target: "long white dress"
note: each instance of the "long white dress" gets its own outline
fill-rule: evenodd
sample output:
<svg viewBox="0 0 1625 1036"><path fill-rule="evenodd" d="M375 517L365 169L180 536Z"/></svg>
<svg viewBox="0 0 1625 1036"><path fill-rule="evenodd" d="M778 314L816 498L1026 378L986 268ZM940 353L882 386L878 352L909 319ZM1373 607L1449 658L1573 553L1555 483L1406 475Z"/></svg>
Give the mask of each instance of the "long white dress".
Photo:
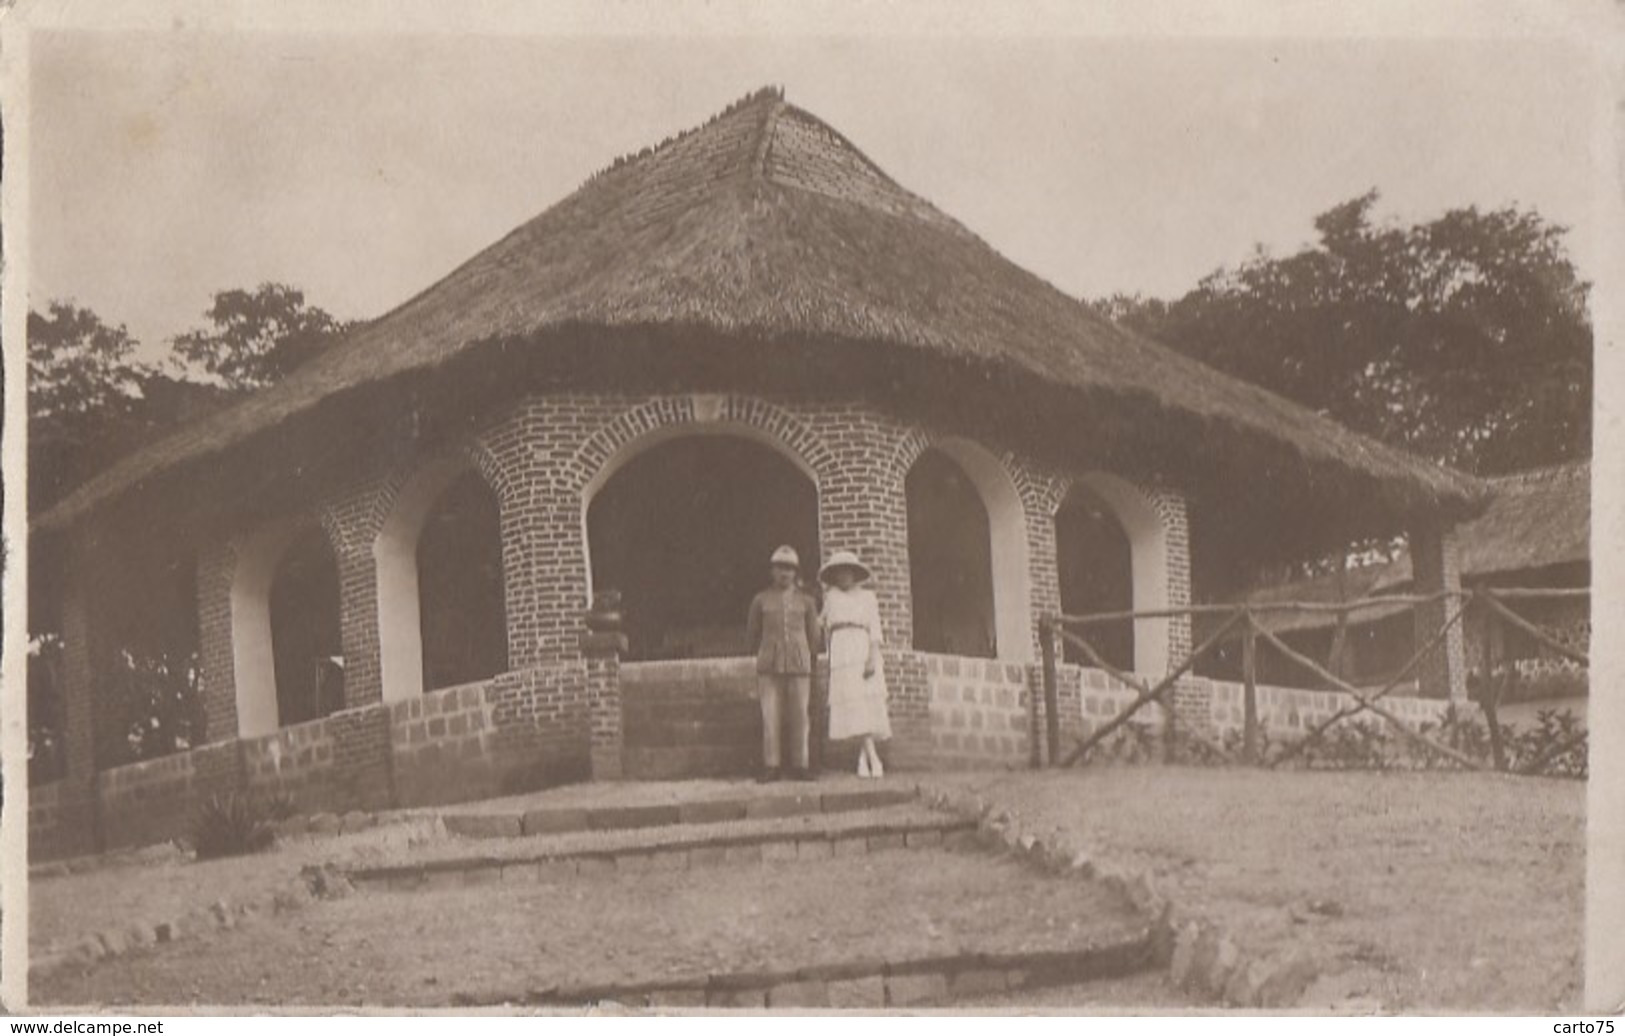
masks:
<svg viewBox="0 0 1625 1036"><path fill-rule="evenodd" d="M883 643L877 599L872 591L859 587L846 591L831 586L826 592L822 619L829 643L830 673L829 705L830 709L829 738L836 740L867 736L885 740L892 736L887 707L887 691L879 647ZM875 663L874 673L866 679L863 672L872 652Z"/></svg>

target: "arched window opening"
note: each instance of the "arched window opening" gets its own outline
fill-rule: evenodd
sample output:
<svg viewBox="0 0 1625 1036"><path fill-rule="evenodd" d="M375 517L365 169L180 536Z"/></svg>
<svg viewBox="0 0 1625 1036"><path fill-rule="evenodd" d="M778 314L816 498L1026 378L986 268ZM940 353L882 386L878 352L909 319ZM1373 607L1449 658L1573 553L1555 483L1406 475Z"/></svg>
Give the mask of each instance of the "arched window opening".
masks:
<svg viewBox="0 0 1625 1036"><path fill-rule="evenodd" d="M276 566L269 597L272 648L279 725L288 726L320 718L344 707L344 677L337 563L325 536L318 527L302 531L286 549Z"/></svg>
<svg viewBox="0 0 1625 1036"><path fill-rule="evenodd" d="M716 435L695 435L659 442L620 465L592 498L586 513L593 593L619 592L631 661L745 655L745 619L751 597L767 583L768 558L776 545L789 544L800 553L804 580L810 584L817 567L817 491L810 477L777 450L748 439Z"/></svg>
<svg viewBox="0 0 1625 1036"><path fill-rule="evenodd" d="M919 651L994 658L998 649L989 512L965 469L939 449L925 450L910 471L905 481L913 619L913 645Z"/></svg>
<svg viewBox="0 0 1625 1036"><path fill-rule="evenodd" d="M507 642L498 501L477 472L466 471L442 493L426 517L416 549L424 690L433 690L486 679L507 669Z"/></svg>
<svg viewBox="0 0 1625 1036"><path fill-rule="evenodd" d="M1135 606L1131 539L1109 504L1086 486L1074 487L1064 500L1055 520L1057 567L1061 608L1068 615L1129 611ZM1089 626L1080 632L1106 662L1123 670L1133 670L1135 663L1134 627L1131 620ZM1079 647L1065 640L1064 660L1081 665L1091 664Z"/></svg>

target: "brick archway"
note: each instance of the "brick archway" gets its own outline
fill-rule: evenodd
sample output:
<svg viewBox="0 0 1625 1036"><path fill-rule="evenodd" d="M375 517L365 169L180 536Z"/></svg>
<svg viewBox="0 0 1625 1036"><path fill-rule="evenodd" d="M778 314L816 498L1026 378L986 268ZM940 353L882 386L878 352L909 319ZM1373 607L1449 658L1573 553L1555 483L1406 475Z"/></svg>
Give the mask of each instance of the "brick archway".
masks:
<svg viewBox="0 0 1625 1036"><path fill-rule="evenodd" d="M460 478L475 472L499 502L502 498L501 483L494 480L491 465L480 463L481 453L469 449L428 460L409 475L397 480L372 543L377 586L377 616L382 699L387 703L408 700L425 692L418 548L425 523L443 496Z"/></svg>

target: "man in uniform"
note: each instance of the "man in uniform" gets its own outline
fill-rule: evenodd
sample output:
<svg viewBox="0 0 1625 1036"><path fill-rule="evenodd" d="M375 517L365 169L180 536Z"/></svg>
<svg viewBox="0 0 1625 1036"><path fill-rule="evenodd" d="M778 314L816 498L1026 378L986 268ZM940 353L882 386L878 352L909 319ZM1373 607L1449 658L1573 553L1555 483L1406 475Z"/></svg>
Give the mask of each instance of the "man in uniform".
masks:
<svg viewBox="0 0 1625 1036"><path fill-rule="evenodd" d="M808 714L813 664L819 642L819 623L816 602L798 587L799 557L793 547L779 546L771 556L772 585L758 593L751 602L747 622L747 647L756 653L759 697L763 721L763 768L759 780L765 782L781 778L784 764L782 742L787 733L790 776L797 780L813 780L809 767Z"/></svg>

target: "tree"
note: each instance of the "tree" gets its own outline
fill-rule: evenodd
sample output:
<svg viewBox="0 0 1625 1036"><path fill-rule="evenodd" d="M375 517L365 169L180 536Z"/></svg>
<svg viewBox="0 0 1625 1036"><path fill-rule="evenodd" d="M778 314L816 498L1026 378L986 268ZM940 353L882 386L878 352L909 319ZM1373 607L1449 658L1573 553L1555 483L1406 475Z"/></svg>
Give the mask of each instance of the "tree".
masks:
<svg viewBox="0 0 1625 1036"><path fill-rule="evenodd" d="M173 340L173 351L180 360L221 380L230 389L257 389L273 383L319 352L348 326L318 307L307 305L303 291L283 284L266 283L251 291L234 289L217 292L206 315L213 326L184 333Z"/></svg>
<svg viewBox="0 0 1625 1036"><path fill-rule="evenodd" d="M54 301L43 314L30 311L27 322L28 344L29 480L30 508L37 512L50 504L106 460L107 444L119 441L139 405L141 382L156 372L134 359L138 344L122 325L109 327L93 311L65 301Z"/></svg>
<svg viewBox="0 0 1625 1036"><path fill-rule="evenodd" d="M1091 303L1098 311L1228 373L1255 382L1385 442L1475 473L1493 474L1589 456L1592 332L1586 309L1587 291L1566 253L1563 228L1547 223L1537 213L1511 207L1485 212L1471 206L1410 227L1374 224L1371 213L1379 197L1375 190L1328 210L1315 220L1319 243L1287 257L1273 257L1261 251L1232 269L1220 269L1175 302L1120 295Z"/></svg>

